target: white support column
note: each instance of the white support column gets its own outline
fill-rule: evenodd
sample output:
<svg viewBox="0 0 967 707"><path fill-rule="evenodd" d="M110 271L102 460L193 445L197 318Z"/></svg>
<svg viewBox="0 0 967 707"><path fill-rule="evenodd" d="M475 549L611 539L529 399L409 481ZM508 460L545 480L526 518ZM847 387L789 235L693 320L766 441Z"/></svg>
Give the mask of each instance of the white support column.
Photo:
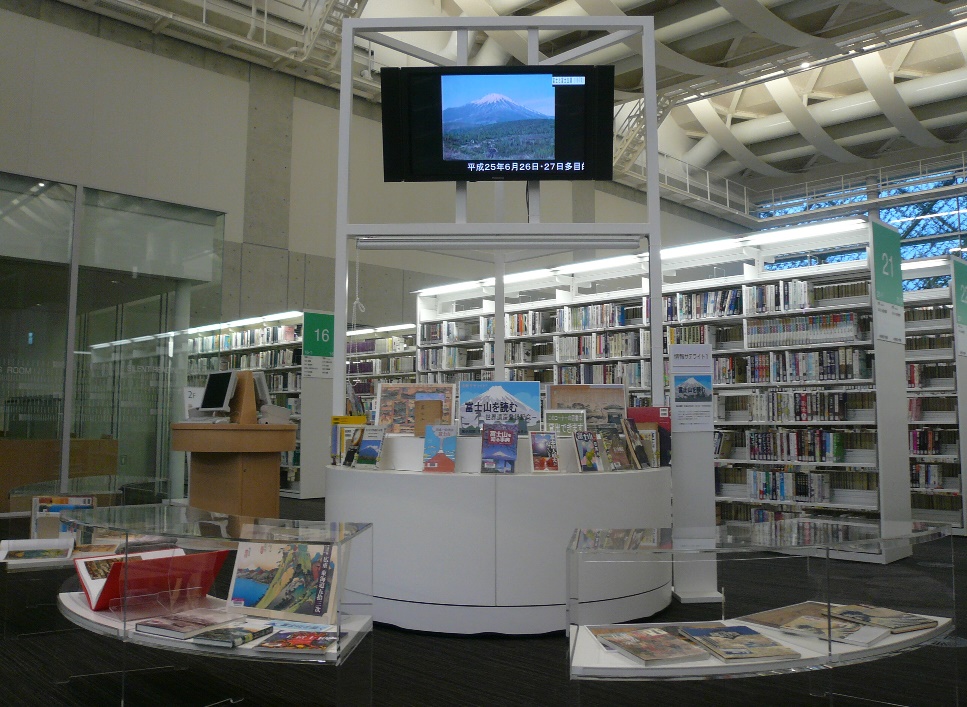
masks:
<svg viewBox="0 0 967 707"><path fill-rule="evenodd" d="M82 225L84 209L85 191L83 186L76 186L71 227L71 250L65 362L65 373L61 427L60 483L59 488L61 493L68 493L70 458L69 460L74 397L76 356L74 352L76 347L76 326L79 267L83 229Z"/></svg>

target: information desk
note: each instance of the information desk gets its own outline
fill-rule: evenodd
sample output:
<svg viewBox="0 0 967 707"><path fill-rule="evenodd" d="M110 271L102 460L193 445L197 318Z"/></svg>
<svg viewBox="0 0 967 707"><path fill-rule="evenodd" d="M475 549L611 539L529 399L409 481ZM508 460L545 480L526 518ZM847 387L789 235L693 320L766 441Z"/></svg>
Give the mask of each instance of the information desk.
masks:
<svg viewBox="0 0 967 707"><path fill-rule="evenodd" d="M279 503L281 452L295 449L297 425L286 424L189 423L172 423L171 449L191 452L189 487L189 505L220 513L258 516L274 518L279 516Z"/></svg>
<svg viewBox="0 0 967 707"><path fill-rule="evenodd" d="M568 547L568 614L571 678L577 680L641 680L726 678L807 671L865 662L915 648L944 637L952 631L955 614L952 543L947 525L908 522L891 526L897 536L882 538L878 524L836 519L803 517L768 523L730 522L712 529L705 541L674 539L670 528L658 532L666 542L636 547L629 529L576 530ZM706 606L704 616L697 616L693 608L691 623L677 622L672 611L664 624L626 624L604 620L596 601L615 576L624 576L636 566L679 568L697 563L716 563L724 597L722 604ZM608 646L597 635L641 629L661 629L676 637L684 627L721 623L726 642L731 628L750 629L792 651L782 658L748 655L727 659L708 651L689 661L647 652L635 657ZM844 620L831 635L827 621L847 604L855 609L845 615L860 616L858 604L903 613L921 626L915 630L871 630L875 636L856 634L856 625ZM873 566L834 559L837 552L886 552L907 556L895 563ZM890 697L875 694L875 685L845 685L852 694L876 702ZM791 632L790 617L798 613L809 617L798 633ZM654 645L644 633L641 645ZM820 691L831 692L827 684Z"/></svg>
<svg viewBox="0 0 967 707"><path fill-rule="evenodd" d="M457 634L481 633L532 634L559 631L565 627L566 546L575 527L599 527L603 525L666 526L670 524L670 468L600 473L533 473L497 474L459 473L461 459L479 459L479 436L476 450L458 448L458 473L435 474L401 469L364 470L333 466L327 469L326 516L331 519L366 518L374 523L374 619L405 628ZM653 615L671 601L671 568L662 566L615 584L601 602L615 621ZM422 455L421 438L390 438L387 461L418 469ZM409 452L393 442L415 446Z"/></svg>

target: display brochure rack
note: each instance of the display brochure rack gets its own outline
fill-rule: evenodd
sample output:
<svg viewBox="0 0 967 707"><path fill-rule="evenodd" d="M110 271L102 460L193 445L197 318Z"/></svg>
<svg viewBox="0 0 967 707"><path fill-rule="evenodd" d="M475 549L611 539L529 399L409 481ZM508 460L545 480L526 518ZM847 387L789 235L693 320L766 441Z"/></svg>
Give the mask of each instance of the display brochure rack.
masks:
<svg viewBox="0 0 967 707"><path fill-rule="evenodd" d="M955 613L953 567L930 566L935 562L945 564L952 555L952 540L946 525L914 522L884 538L876 524L813 517L759 523L728 521L709 542L673 540L670 528L606 529L576 529L567 549L569 665L573 688L580 697L582 680L699 680L813 672L809 690L817 695L842 694L892 704L878 684L848 679L829 669L891 656L940 640L953 630ZM720 604L704 604L704 616L691 611L687 622L677 618L674 609L663 613L664 623L641 624L631 613L623 624L601 619L596 596L613 581L652 574L655 567L674 563L676 573L683 563L717 563L723 598ZM842 606L863 604L914 616L903 621L916 630L884 631L865 637L869 645L831 640L822 620ZM727 638L730 632L752 630L787 649L782 657L756 657L755 653L725 659L678 644L682 626L719 628ZM635 656L616 650L598 637L640 629L660 629L671 636L674 652L661 653L653 646ZM777 617L759 614L805 603L794 615L816 614L821 629L814 635L790 633L788 622L773 626ZM837 552L887 553L889 548L898 548L911 557L901 565L865 565L834 561ZM956 674L931 682L931 694L942 703L956 703ZM699 653L684 661L675 654ZM890 586L889 599L877 587ZM761 591L762 583L769 582L770 592Z"/></svg>
<svg viewBox="0 0 967 707"><path fill-rule="evenodd" d="M60 612L74 624L99 634L119 639L119 651L130 643L188 655L203 655L245 660L343 666L372 630L372 525L368 523L336 523L262 518L214 513L186 506L146 505L66 512L62 515L80 542L109 541L121 543L114 560L130 568L115 597L102 609L93 610L98 566L77 571L81 581L66 584L57 599ZM211 646L194 640L147 633L139 624L149 619L155 621L194 609L206 609L232 622L257 621L272 624L272 633L235 647ZM291 650L271 650L261 644L283 637L284 631L307 631L311 624L314 644L294 645ZM149 552L172 553L170 567L145 570L146 566L165 561L150 556ZM265 591L260 602L250 591L253 586ZM231 573L231 583L212 581ZM122 660L114 660L109 670L127 664ZM109 575L102 593L111 587ZM102 557L79 562L103 561ZM294 621L300 626L286 629Z"/></svg>

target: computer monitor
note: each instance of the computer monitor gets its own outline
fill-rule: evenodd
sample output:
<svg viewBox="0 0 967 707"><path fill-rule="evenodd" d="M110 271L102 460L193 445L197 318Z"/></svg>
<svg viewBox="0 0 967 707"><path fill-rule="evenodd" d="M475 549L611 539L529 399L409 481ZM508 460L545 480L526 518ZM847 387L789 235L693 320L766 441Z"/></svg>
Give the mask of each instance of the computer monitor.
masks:
<svg viewBox="0 0 967 707"><path fill-rule="evenodd" d="M206 412L230 412L230 406L237 384L237 376L236 371L220 371L209 373L204 390L199 411Z"/></svg>
<svg viewBox="0 0 967 707"><path fill-rule="evenodd" d="M261 410L262 406L273 404L266 378L265 372L260 370L253 370L252 373L255 390L256 402L256 409Z"/></svg>

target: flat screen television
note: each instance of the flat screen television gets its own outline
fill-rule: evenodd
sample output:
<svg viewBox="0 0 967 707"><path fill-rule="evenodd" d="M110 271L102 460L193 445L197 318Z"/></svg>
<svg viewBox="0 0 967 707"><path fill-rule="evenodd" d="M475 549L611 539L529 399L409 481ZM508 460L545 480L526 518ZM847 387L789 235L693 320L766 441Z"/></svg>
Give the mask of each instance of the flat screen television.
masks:
<svg viewBox="0 0 967 707"><path fill-rule="evenodd" d="M199 410L203 412L230 412L230 404L236 388L237 382L236 371L219 371L208 374Z"/></svg>
<svg viewBox="0 0 967 707"><path fill-rule="evenodd" d="M434 67L386 68L381 70L384 181L589 180L612 180L614 68L610 66Z"/></svg>

